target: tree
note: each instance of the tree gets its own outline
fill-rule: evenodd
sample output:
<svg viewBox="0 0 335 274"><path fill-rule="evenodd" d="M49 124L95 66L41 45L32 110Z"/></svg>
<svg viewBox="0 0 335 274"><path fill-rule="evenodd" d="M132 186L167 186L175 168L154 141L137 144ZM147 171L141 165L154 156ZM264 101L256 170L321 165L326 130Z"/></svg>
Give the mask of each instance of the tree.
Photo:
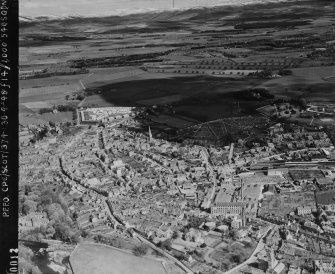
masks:
<svg viewBox="0 0 335 274"><path fill-rule="evenodd" d="M33 260L34 254L32 250L25 246L21 244L19 244L19 273L34 274L41 274L41 272L38 268L34 263Z"/></svg>
<svg viewBox="0 0 335 274"><path fill-rule="evenodd" d="M67 225L62 223L57 223L55 227L55 233L54 235L56 239L63 241L69 241L70 239L70 229Z"/></svg>
<svg viewBox="0 0 335 274"><path fill-rule="evenodd" d="M52 195L51 197L50 193L43 192L41 195L40 202L41 205L44 206L48 205L52 203Z"/></svg>
<svg viewBox="0 0 335 274"><path fill-rule="evenodd" d="M160 247L169 251L171 250L171 242L170 240L166 240L162 242L159 242L159 245Z"/></svg>
<svg viewBox="0 0 335 274"><path fill-rule="evenodd" d="M23 206L27 206L28 207L30 212L36 212L37 210L37 203L35 201L31 200L29 198L24 202Z"/></svg>
<svg viewBox="0 0 335 274"><path fill-rule="evenodd" d="M46 209L47 214L49 219L51 220L55 220L56 222L62 220L64 221L65 217L65 214L60 204L55 203L51 203L53 204L47 206Z"/></svg>
<svg viewBox="0 0 335 274"><path fill-rule="evenodd" d="M227 263L223 262L221 263L220 264L220 270L223 271L227 271L229 269L229 265Z"/></svg>
<svg viewBox="0 0 335 274"><path fill-rule="evenodd" d="M99 235L94 236L94 240L97 242L102 242L103 238L102 235L98 234Z"/></svg>
<svg viewBox="0 0 335 274"><path fill-rule="evenodd" d="M80 239L80 232L77 232L73 233L70 237L70 242L75 244L79 243Z"/></svg>
<svg viewBox="0 0 335 274"><path fill-rule="evenodd" d="M178 253L174 255L175 258L179 260L187 260L187 259L186 255L179 253Z"/></svg>
<svg viewBox="0 0 335 274"><path fill-rule="evenodd" d="M28 195L31 191L31 186L30 185L26 185L24 186L25 190L25 195Z"/></svg>
<svg viewBox="0 0 335 274"><path fill-rule="evenodd" d="M260 260L258 264L258 268L264 271L264 272L268 269L269 265L267 261L261 260Z"/></svg>
<svg viewBox="0 0 335 274"><path fill-rule="evenodd" d="M40 204L38 204L37 207L37 212L42 212L43 210L43 206Z"/></svg>
<svg viewBox="0 0 335 274"><path fill-rule="evenodd" d="M56 200L61 206L64 212L66 213L68 209L67 203L64 198L61 194L59 194Z"/></svg>
<svg viewBox="0 0 335 274"><path fill-rule="evenodd" d="M24 204L22 208L22 212L24 215L28 215L30 212L30 206L28 204Z"/></svg>
<svg viewBox="0 0 335 274"><path fill-rule="evenodd" d="M178 152L174 151L173 153L172 151L172 157L174 158L178 158L179 155Z"/></svg>
<svg viewBox="0 0 335 274"><path fill-rule="evenodd" d="M81 101L82 100L86 97L82 94L78 94L76 99Z"/></svg>
<svg viewBox="0 0 335 274"><path fill-rule="evenodd" d="M174 231L172 237L172 239L177 239L179 235L177 231Z"/></svg>
<svg viewBox="0 0 335 274"><path fill-rule="evenodd" d="M191 216L189 219L189 226L191 227L198 228L205 220L202 218L194 216Z"/></svg>
<svg viewBox="0 0 335 274"><path fill-rule="evenodd" d="M233 254L231 257L231 261L235 263L240 264L241 262L241 256L237 254Z"/></svg>
<svg viewBox="0 0 335 274"><path fill-rule="evenodd" d="M301 97L298 98L298 103L303 110L305 110L307 107L307 103L305 98Z"/></svg>
<svg viewBox="0 0 335 274"><path fill-rule="evenodd" d="M292 73L292 70L286 69L280 69L278 73L279 75L284 76L292 75L293 71Z"/></svg>
<svg viewBox="0 0 335 274"><path fill-rule="evenodd" d="M56 232L54 227L50 224L48 224L46 228L45 234L46 232L46 237L54 237L55 232Z"/></svg>
<svg viewBox="0 0 335 274"><path fill-rule="evenodd" d="M250 248L252 247L252 244L249 242L244 242L245 247Z"/></svg>
<svg viewBox="0 0 335 274"><path fill-rule="evenodd" d="M75 221L78 217L78 215L75 211L72 216Z"/></svg>
<svg viewBox="0 0 335 274"><path fill-rule="evenodd" d="M235 234L237 234L235 230L231 230L229 231L229 235L234 241L236 239L237 235Z"/></svg>
<svg viewBox="0 0 335 274"><path fill-rule="evenodd" d="M39 114L50 113L52 112L52 109L50 108L42 108L39 110Z"/></svg>
<svg viewBox="0 0 335 274"><path fill-rule="evenodd" d="M132 250L134 255L138 256L142 256L146 254L147 250L148 249L146 245L142 244L141 245L135 246Z"/></svg>
<svg viewBox="0 0 335 274"><path fill-rule="evenodd" d="M121 248L122 246L122 240L119 238L114 238L113 241L114 239L113 243L113 247L114 246L118 248Z"/></svg>

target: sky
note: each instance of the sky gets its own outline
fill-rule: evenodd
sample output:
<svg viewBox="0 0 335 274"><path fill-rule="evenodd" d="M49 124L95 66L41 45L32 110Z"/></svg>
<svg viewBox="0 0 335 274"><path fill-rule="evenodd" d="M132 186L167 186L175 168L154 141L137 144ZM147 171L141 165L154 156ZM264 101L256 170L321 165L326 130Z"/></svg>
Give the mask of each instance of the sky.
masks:
<svg viewBox="0 0 335 274"><path fill-rule="evenodd" d="M201 7L211 7L221 5L241 5L253 3L263 3L285 1L289 0L21 0L19 2L19 12L20 16L36 17L43 16L55 17L78 16L88 17L95 16L124 15L134 13L169 10L173 10L173 1L174 1L174 9L183 9Z"/></svg>

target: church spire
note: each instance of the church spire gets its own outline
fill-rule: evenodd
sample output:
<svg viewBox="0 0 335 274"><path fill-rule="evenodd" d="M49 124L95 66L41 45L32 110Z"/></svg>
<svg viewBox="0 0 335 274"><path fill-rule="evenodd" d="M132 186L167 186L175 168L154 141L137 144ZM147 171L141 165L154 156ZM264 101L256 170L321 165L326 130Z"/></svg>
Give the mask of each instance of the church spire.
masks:
<svg viewBox="0 0 335 274"><path fill-rule="evenodd" d="M152 135L150 125L149 126L148 134L149 132L148 136L149 134L149 141L152 141L153 137L152 139Z"/></svg>

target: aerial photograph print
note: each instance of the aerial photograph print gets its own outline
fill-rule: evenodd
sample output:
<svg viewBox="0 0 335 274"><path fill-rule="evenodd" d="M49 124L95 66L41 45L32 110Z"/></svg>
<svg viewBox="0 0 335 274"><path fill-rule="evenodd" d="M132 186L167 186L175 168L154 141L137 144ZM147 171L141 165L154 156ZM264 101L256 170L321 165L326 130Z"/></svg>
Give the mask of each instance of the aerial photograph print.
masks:
<svg viewBox="0 0 335 274"><path fill-rule="evenodd" d="M335 1L328 0L25 0L19 0L19 274L335 274Z"/></svg>

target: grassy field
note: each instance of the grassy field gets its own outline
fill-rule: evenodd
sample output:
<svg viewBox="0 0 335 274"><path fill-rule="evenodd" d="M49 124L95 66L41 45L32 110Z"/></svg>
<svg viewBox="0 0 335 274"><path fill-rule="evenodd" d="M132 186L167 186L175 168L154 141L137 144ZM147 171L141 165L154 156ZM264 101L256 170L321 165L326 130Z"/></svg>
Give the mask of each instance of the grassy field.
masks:
<svg viewBox="0 0 335 274"><path fill-rule="evenodd" d="M70 261L74 271L74 274L166 274L163 266L160 261L148 258L135 256L130 253L122 251L118 249L101 245L93 244L81 244L70 257Z"/></svg>
<svg viewBox="0 0 335 274"><path fill-rule="evenodd" d="M335 66L325 66L323 67L314 67L298 68L292 69L293 73L294 76L299 77L303 77L308 79L312 81L324 81L325 76L326 77L333 76L334 78L335 74Z"/></svg>
<svg viewBox="0 0 335 274"><path fill-rule="evenodd" d="M52 108L54 104L51 103L47 101L32 101L20 99L19 101L20 105L25 107L26 108L33 110L44 108ZM37 99L39 98L34 98Z"/></svg>
<svg viewBox="0 0 335 274"><path fill-rule="evenodd" d="M32 110L26 106L22 104L19 104L19 113L22 114L35 114L35 111Z"/></svg>
<svg viewBox="0 0 335 274"><path fill-rule="evenodd" d="M66 94L70 94L73 92L81 90L81 88L79 84L65 84L65 85L45 86L40 87L24 88L20 89L20 93L19 94L20 98L30 97L37 96L44 96L57 94L58 95Z"/></svg>
<svg viewBox="0 0 335 274"><path fill-rule="evenodd" d="M157 104L161 98L164 105L167 98L179 99L201 95L223 94L229 92L242 90L253 86L261 82L259 79L224 79L213 77L201 77L180 77L156 79L150 79L130 81L98 86L94 89L101 92L100 98L102 102L105 101L120 105L133 105L140 101L149 102L155 100L154 103ZM94 98L95 104L99 103L96 98ZM89 102L91 98L87 98L87 102Z"/></svg>
<svg viewBox="0 0 335 274"><path fill-rule="evenodd" d="M42 119L53 122L57 123L62 122L72 121L73 117L73 113L70 111L66 111L68 112L49 113L45 113L41 115L40 115Z"/></svg>
<svg viewBox="0 0 335 274"><path fill-rule="evenodd" d="M46 122L46 121L42 119L35 115L31 116L27 116L23 114L19 114L19 124L24 125L36 125L45 124Z"/></svg>
<svg viewBox="0 0 335 274"><path fill-rule="evenodd" d="M293 75L269 80L260 85L259 87L265 88L271 91L275 95L282 97L291 98L296 98L302 95L309 101L320 101L335 102L335 83L331 81L327 81L327 77L333 76L335 72L335 66L330 67L322 67L300 68L292 69Z"/></svg>
<svg viewBox="0 0 335 274"><path fill-rule="evenodd" d="M65 98L66 95L70 95L74 92L79 91L81 88L79 84L68 84L49 86L51 85L45 86L39 86L27 88L21 88L19 95L19 102L28 108L35 109L43 108L47 108L54 105L66 103Z"/></svg>
<svg viewBox="0 0 335 274"><path fill-rule="evenodd" d="M69 85L78 84L78 81L88 75L68 75L66 76L58 76L43 78L34 79L20 80L19 83L20 89L26 89L31 88L48 86L53 85L57 86L64 85Z"/></svg>
<svg viewBox="0 0 335 274"><path fill-rule="evenodd" d="M64 122L71 122L73 119L73 113L71 112L60 112L53 114L55 113L45 113L41 115L36 113L26 113L28 112L24 110L21 112L20 110L19 117L19 123L23 125L27 125L32 124L36 125L43 124L47 124L49 121L57 123Z"/></svg>

